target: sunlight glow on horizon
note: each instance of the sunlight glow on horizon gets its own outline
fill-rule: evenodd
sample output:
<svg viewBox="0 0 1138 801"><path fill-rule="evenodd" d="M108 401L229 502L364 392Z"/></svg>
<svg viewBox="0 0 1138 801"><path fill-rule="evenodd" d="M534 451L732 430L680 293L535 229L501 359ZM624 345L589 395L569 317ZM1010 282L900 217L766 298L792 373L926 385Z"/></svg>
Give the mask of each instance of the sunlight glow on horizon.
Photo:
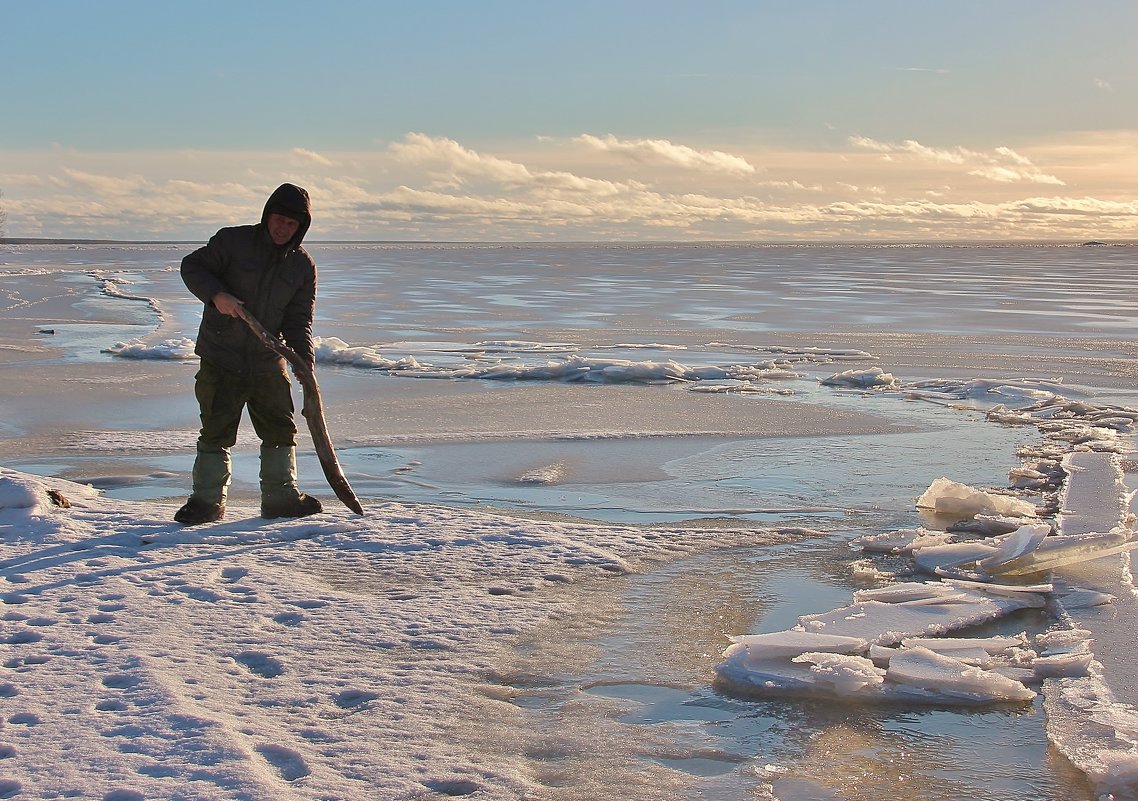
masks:
<svg viewBox="0 0 1138 801"><path fill-rule="evenodd" d="M288 179L309 188L315 203L314 239L465 241L854 241L1138 239L1138 58L1127 37L1138 24L1138 3L1103 0L1094 14L1057 0L964 1L945 8L872 0L853 5L829 0L803 7L738 0L711 0L698 10L675 0L535 8L515 0L488 0L480 9L341 1L314 15L297 1L233 6L209 0L194 9L156 9L138 0L112 0L97 7L71 0L6 8L12 35L0 59L13 79L0 144L0 200L9 237L198 240L222 225L255 221L270 189ZM210 21L221 12L234 17L224 31ZM61 28L50 21L66 9L72 24ZM296 69L269 68L286 57ZM243 26L264 36L237 37Z"/></svg>

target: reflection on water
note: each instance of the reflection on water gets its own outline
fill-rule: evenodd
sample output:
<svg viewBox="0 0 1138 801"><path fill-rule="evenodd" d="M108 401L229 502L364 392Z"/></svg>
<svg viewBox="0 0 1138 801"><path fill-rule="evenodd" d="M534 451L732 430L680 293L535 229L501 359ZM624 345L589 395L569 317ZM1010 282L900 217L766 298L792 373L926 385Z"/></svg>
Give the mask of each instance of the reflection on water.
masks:
<svg viewBox="0 0 1138 801"><path fill-rule="evenodd" d="M792 541L783 545L705 554L629 580L619 607L601 633L580 631L554 649L538 644L518 668L551 677L540 688L520 689L518 702L536 730L552 720L566 732L598 733L578 723L591 717L605 720L604 737L650 773L659 768L683 779L672 797L729 801L742 798L776 798L780 801L879 801L886 798L904 801L1091 801L1095 796L1080 774L1048 749L1041 704L967 709L895 705L869 706L808 699L750 699L723 695L711 686L712 668L730 633L772 631L792 625L797 615L844 605L856 588L845 569L844 537ZM988 634L1038 630L1048 622L1039 611L1027 611L975 633ZM623 787L623 771L598 759L587 765L632 799L657 797ZM567 790L552 799L583 797Z"/></svg>

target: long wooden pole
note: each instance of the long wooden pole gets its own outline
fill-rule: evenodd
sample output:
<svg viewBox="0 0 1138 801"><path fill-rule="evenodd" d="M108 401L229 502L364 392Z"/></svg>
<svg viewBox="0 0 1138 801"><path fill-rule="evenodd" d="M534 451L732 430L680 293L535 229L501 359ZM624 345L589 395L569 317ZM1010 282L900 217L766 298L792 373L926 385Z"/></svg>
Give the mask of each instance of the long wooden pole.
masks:
<svg viewBox="0 0 1138 801"><path fill-rule="evenodd" d="M300 358L295 351L272 334L241 305L236 308L239 316L263 344L288 362L301 385L303 394L302 414L306 420L322 469L329 484L338 498L350 509L360 515L364 514L362 506L343 473L339 463L327 429L321 394L314 372L305 361Z"/></svg>

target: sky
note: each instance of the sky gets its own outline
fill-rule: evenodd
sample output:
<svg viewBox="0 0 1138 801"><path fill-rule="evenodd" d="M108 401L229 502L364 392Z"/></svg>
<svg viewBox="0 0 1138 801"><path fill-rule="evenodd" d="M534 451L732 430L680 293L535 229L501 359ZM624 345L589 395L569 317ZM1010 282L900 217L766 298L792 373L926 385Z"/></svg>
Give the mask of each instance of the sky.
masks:
<svg viewBox="0 0 1138 801"><path fill-rule="evenodd" d="M646 241L1138 240L1138 5L1129 0L964 0L917 3L906 0L820 0L803 4L758 0L582 0L538 3L513 0L392 2L352 0L169 4L138 1L0 0L5 32L0 64L6 79L0 116L0 204L7 236L199 240L223 225L255 222L271 189L287 180L309 189L315 206L310 240Z"/></svg>

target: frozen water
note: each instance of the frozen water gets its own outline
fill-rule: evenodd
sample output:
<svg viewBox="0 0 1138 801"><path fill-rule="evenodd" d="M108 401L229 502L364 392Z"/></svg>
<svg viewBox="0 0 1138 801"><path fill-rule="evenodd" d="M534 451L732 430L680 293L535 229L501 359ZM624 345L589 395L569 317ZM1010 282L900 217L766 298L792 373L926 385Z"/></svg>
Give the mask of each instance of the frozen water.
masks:
<svg viewBox="0 0 1138 801"><path fill-rule="evenodd" d="M1085 564L1059 564L1059 581L993 586L978 549L948 572L973 580L908 581L914 558L954 539L1016 560L1038 552L1016 513L1069 523L1085 513L1058 495L1075 452L1107 454L1121 483L1134 418L1130 248L505 247L314 245L321 272L319 368L339 453L374 520L354 524L331 509L326 519L268 526L255 518L256 444L247 429L237 447L233 521L203 532L179 531L168 518L185 489L196 420L188 345L200 312L176 276L184 246L3 248L1 453L13 501L4 512L6 625L19 712L8 721L26 792L89 781L76 752L115 766L102 790L162 798L166 787L194 775L200 797L224 797L226 787L287 799L380 785L392 793L572 797L744 797L768 785L785 801L841 786L842 763L870 759L862 785L871 797L899 797L904 764L934 798L1021 798L1045 784L1049 798L1091 798L1096 789L1123 793L1129 780L1125 725L1132 665L1106 656L1122 637L1089 620L1105 637L998 650L982 627L1041 633L1057 625L1039 599L1064 600L1071 615L1128 608L1133 595L1123 577L1082 582ZM888 686L909 705L842 716L802 699L741 700L709 689L726 650L779 630L780 653L753 662L844 697ZM1042 712L1094 707L1093 723L1048 732L1088 779L1049 764L1039 715L945 707L995 702ZM864 653L791 646L797 620L871 644ZM965 503L918 508L914 500L940 477L970 490ZM864 575L888 586L856 592L847 544L877 542ZM110 731L132 731L142 750L133 756L97 733L113 715ZM506 666L525 655L555 671L506 675ZM93 711L54 703L93 690L101 697ZM42 490L50 484L77 503L68 512ZM314 483L320 472L302 446L301 474ZM1062 558L1111 562L1081 546ZM721 566L713 579L696 581L703 559ZM158 622L153 633L129 625L139 617ZM595 704L626 704L615 719ZM1121 509L1116 486L1102 496Z"/></svg>

